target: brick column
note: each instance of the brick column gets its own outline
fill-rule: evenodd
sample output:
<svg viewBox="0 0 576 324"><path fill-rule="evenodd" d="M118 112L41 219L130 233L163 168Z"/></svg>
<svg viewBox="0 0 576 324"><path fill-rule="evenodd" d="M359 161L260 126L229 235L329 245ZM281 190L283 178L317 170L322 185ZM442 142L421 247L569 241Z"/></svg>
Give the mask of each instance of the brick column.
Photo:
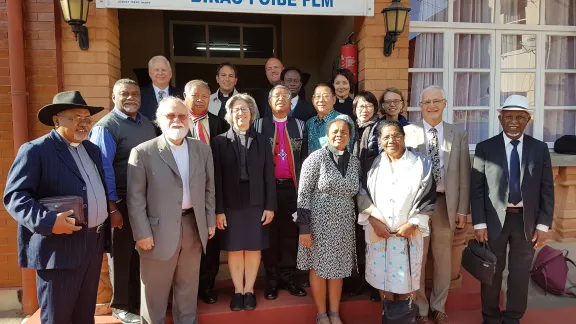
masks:
<svg viewBox="0 0 576 324"><path fill-rule="evenodd" d="M380 12L384 8L389 6L392 1L388 0L375 0L374 17L359 17L356 19L355 30L357 36L359 56L358 71L359 89L373 92L378 98L385 88L394 87L401 89L407 96L408 90L408 59L409 55L408 26L409 22L407 21L405 30L398 38L391 56L387 57L383 56L383 51L384 37L386 32L384 24L384 17ZM409 1L402 1L402 5L409 7Z"/></svg>
<svg viewBox="0 0 576 324"><path fill-rule="evenodd" d="M555 238L559 241L567 242L571 241L576 242L576 167L558 167L558 174L555 179L555 201L554 222L553 227L555 234Z"/></svg>

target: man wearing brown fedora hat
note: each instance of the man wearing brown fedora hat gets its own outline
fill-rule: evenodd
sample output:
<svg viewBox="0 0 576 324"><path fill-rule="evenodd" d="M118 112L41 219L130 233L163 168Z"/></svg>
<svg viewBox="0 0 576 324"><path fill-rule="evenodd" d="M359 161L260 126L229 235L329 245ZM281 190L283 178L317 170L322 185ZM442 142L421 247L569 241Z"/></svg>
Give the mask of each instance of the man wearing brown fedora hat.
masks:
<svg viewBox="0 0 576 324"><path fill-rule="evenodd" d="M35 269L37 274L37 290L42 323L94 323L94 313L103 253L107 247L110 237L107 197L100 149L87 140L92 124L92 116L104 108L88 106L78 91L69 91L56 94L52 104L43 107L38 113L39 122L55 128L48 134L22 145L9 172L4 195L5 208L18 223L18 241L19 263L21 267ZM47 204L42 198L70 204L70 210L63 210L58 203ZM75 198L76 203L68 203Z"/></svg>

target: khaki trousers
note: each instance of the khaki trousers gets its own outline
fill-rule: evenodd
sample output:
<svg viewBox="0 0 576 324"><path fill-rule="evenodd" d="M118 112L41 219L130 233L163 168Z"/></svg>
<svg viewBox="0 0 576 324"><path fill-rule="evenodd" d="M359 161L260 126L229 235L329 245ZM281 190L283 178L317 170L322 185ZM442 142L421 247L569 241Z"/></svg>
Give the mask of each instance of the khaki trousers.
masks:
<svg viewBox="0 0 576 324"><path fill-rule="evenodd" d="M451 279L451 259L453 235L454 234L449 220L445 196L439 196L436 201L434 213L431 217L431 232L430 236L424 238L424 251L420 284L420 288L417 292L417 298L416 303L419 307L420 316L428 316L429 309L446 313L445 309L445 305L448 295ZM429 302L425 293L425 272L428 253L429 249L431 249L433 260L433 287Z"/></svg>

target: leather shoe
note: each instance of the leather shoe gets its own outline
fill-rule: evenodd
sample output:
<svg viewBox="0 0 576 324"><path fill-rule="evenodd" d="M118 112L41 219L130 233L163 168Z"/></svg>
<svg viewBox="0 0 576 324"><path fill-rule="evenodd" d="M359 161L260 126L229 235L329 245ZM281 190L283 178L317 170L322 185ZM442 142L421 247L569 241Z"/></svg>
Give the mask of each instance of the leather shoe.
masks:
<svg viewBox="0 0 576 324"><path fill-rule="evenodd" d="M137 315L128 311L119 309L113 309L112 312L112 316L117 319L121 321L122 323L131 324L137 324L141 323L140 318L141 317Z"/></svg>
<svg viewBox="0 0 576 324"><path fill-rule="evenodd" d="M282 284L279 288L282 289L287 290L291 295L299 297L307 296L307 294L305 290L300 287L298 287L293 283L284 283L286 284Z"/></svg>
<svg viewBox="0 0 576 324"><path fill-rule="evenodd" d="M244 300L243 309L246 310L254 310L256 307L256 298L254 294L254 293L249 292L244 295Z"/></svg>
<svg viewBox="0 0 576 324"><path fill-rule="evenodd" d="M213 304L217 302L217 296L215 292L211 289L207 289L205 290L200 292L200 296L199 296L202 301L207 304Z"/></svg>
<svg viewBox="0 0 576 324"><path fill-rule="evenodd" d="M431 317L433 320L435 324L450 324L450 320L449 320L447 315L444 313L437 311L433 311L431 315Z"/></svg>
<svg viewBox="0 0 576 324"><path fill-rule="evenodd" d="M276 284L277 283L268 282L264 292L264 295L265 299L269 300L273 300L277 298L278 296L278 288Z"/></svg>
<svg viewBox="0 0 576 324"><path fill-rule="evenodd" d="M235 293L232 298L230 302L230 309L233 311L240 311L243 309L244 305L244 295L240 293Z"/></svg>

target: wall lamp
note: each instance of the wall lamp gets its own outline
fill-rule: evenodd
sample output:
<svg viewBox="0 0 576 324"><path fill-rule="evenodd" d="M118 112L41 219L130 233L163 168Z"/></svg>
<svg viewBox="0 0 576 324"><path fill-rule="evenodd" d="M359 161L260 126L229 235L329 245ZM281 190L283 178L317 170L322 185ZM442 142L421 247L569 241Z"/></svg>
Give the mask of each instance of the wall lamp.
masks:
<svg viewBox="0 0 576 324"><path fill-rule="evenodd" d="M89 44L88 29L84 25L87 21L89 9L89 3L93 0L60 0L60 3L64 21L70 25L81 50L88 50Z"/></svg>
<svg viewBox="0 0 576 324"><path fill-rule="evenodd" d="M383 14L386 31L386 35L384 39L384 46L383 53L386 57L390 56L397 40L397 37L403 32L408 15L411 9L403 6L400 2L400 0L393 0L391 5L383 9L381 13Z"/></svg>

